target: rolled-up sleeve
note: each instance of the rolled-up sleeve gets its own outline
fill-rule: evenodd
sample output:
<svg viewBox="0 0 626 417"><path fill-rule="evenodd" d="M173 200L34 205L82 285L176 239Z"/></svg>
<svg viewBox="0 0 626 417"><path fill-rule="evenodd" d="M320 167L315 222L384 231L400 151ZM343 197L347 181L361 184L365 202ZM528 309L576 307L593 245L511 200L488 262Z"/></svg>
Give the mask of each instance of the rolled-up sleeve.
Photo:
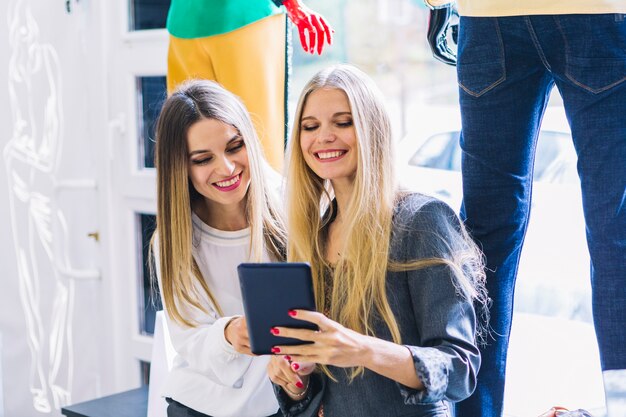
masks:
<svg viewBox="0 0 626 417"><path fill-rule="evenodd" d="M179 360L184 360L186 367L204 375L218 384L234 388L242 387L244 377L254 357L239 353L225 340L224 329L231 317L223 317L219 318L207 317L202 318L203 322L192 328L186 328L171 320L166 309L166 315L172 344L179 356Z"/></svg>

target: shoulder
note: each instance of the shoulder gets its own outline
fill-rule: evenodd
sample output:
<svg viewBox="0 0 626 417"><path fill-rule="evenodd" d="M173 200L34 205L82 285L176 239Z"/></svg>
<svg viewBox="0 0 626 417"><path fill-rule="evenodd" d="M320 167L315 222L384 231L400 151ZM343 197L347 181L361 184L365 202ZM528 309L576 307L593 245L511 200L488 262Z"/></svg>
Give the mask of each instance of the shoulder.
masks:
<svg viewBox="0 0 626 417"><path fill-rule="evenodd" d="M416 193L402 195L397 202L392 228L393 251L396 253L405 251L411 254L410 258L421 257L441 257L464 243L463 225L454 210L444 202L436 198Z"/></svg>
<svg viewBox="0 0 626 417"><path fill-rule="evenodd" d="M433 197L418 193L406 193L398 197L395 208L394 219L395 226L405 225L410 224L448 222L457 218L455 211L443 201Z"/></svg>

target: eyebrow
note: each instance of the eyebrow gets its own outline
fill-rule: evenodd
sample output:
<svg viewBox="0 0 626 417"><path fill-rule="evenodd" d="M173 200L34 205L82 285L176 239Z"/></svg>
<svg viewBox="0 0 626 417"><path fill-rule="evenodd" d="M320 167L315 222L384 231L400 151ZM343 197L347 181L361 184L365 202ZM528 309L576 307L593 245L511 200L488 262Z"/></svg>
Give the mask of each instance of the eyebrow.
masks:
<svg viewBox="0 0 626 417"><path fill-rule="evenodd" d="M211 152L212 151L208 150L200 149L201 150L197 150L190 152L188 156L191 157L195 155L200 154ZM229 140L226 145L227 146L233 142L242 138L241 134L236 134L230 139Z"/></svg>
<svg viewBox="0 0 626 417"><path fill-rule="evenodd" d="M352 113L348 111L344 112L338 112L333 114L332 117L335 117L345 115L352 115ZM312 116L308 116L301 118L301 121L304 121L310 119L316 120L316 117Z"/></svg>

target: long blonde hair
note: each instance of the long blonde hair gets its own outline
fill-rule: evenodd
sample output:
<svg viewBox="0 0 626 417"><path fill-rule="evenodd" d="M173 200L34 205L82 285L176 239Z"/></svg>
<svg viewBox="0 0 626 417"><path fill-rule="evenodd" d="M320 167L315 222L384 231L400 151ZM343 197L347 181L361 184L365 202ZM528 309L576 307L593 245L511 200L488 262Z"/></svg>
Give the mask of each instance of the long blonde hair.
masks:
<svg viewBox="0 0 626 417"><path fill-rule="evenodd" d="M378 316L385 322L395 343L401 343L400 330L387 298L386 279L388 270L406 270L451 263L460 270L454 263L444 259L422 259L403 264L390 261L390 242L394 209L401 196L395 178L391 124L382 95L371 79L361 71L349 65L336 65L318 72L304 87L297 106L292 136L288 145L287 194L288 261L305 261L311 263L316 301L318 310L327 312L330 318L360 333L375 336L373 317ZM319 177L307 166L300 147L301 117L309 95L314 91L325 88L341 90L347 95L351 110L357 139L357 167L352 195L342 213L346 243L339 260L331 268L324 255L323 229L331 216L323 217L323 213L332 209L332 188L330 182ZM328 295L324 277L325 270L332 270L332 292ZM352 369L351 379L364 372L362 366ZM471 297L472 284L468 283L463 293ZM332 376L326 367L322 367L328 376Z"/></svg>
<svg viewBox="0 0 626 417"><path fill-rule="evenodd" d="M169 315L180 324L192 327L198 324L189 320L184 313L186 308L191 307L208 313L200 300L207 297L217 312L222 316L222 311L211 290L207 285L192 254L192 202L203 197L195 190L188 177L188 163L187 132L191 125L204 118L216 119L235 128L242 136L248 156L250 175L250 184L246 197L246 216L251 229L250 252L252 261L261 262L266 247L275 260L283 259L286 242L285 228L280 209L267 183L268 174L271 170L263 157L258 138L245 106L238 98L215 82L204 80L192 80L181 85L165 102L157 122L155 158L157 174L157 225L152 244L152 253L158 235L158 257L162 296Z"/></svg>

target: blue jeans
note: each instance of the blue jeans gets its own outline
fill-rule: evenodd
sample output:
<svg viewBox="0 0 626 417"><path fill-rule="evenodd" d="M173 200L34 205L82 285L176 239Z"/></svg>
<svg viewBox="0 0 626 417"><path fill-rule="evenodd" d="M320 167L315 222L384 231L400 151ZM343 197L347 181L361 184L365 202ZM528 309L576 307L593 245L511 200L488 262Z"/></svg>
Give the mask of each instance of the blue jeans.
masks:
<svg viewBox="0 0 626 417"><path fill-rule="evenodd" d="M482 364L475 393L467 400L457 405L457 417L489 417L502 415L506 360L513 308L514 284L529 216L536 139L551 89L556 85L562 96L577 155L591 268L593 314L603 370L626 370L626 16L613 14L591 15L518 16L496 18L462 17L460 23L458 63L458 76L462 122L462 145L463 201L461 213L473 235L484 251L487 265L487 286L492 299L491 324L496 339L482 350Z"/></svg>

